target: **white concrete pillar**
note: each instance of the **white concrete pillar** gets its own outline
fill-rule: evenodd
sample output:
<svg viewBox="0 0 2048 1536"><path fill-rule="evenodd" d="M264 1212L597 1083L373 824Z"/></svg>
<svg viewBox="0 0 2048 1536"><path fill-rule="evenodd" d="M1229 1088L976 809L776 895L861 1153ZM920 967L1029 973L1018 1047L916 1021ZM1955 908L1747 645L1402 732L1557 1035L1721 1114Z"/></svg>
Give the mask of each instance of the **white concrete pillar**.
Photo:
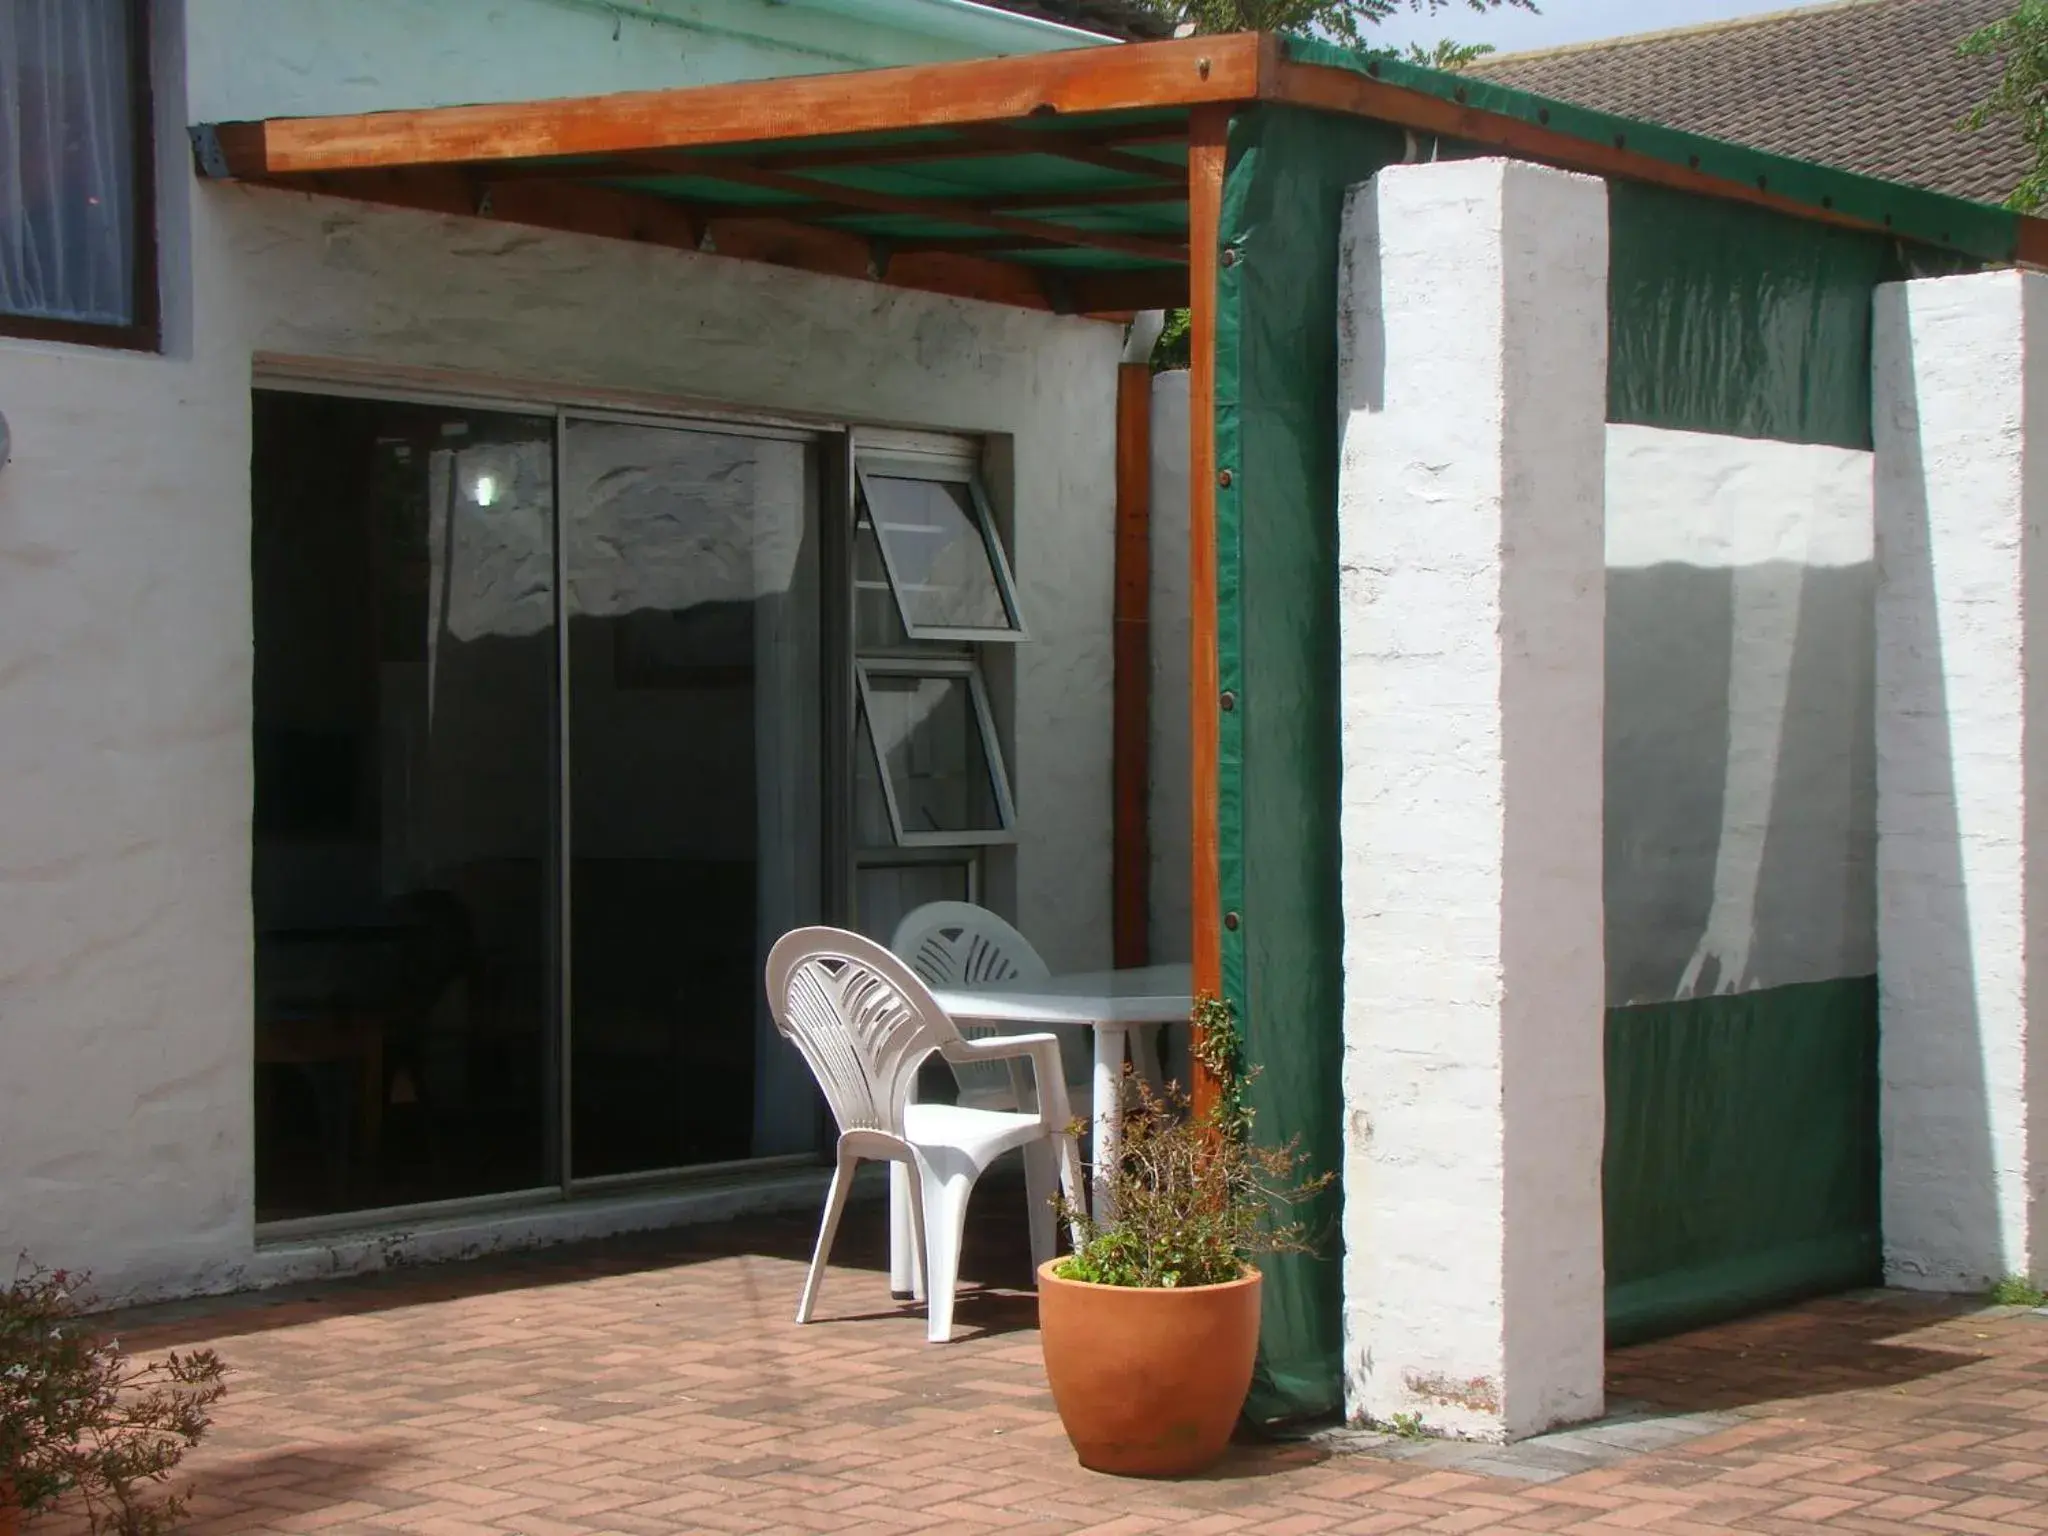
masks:
<svg viewBox="0 0 2048 1536"><path fill-rule="evenodd" d="M1344 1237L1348 1409L1382 1423L1412 1413L1438 1433L1509 1440L1602 1412L1604 1341L1602 1215L1604 940L1602 853L1607 216L1603 182L1508 160L1393 166L1351 195L1340 289L1344 431L1340 507L1346 1146Z"/></svg>
<svg viewBox="0 0 2048 1536"><path fill-rule="evenodd" d="M1878 293L1875 330L1878 919L1883 1226L1886 1274L1890 1283L1936 1289L1976 1289L2008 1273L2048 1277L2048 1240L2042 1203L2048 1184L2048 1061L2032 1018L2042 1006L2048 834L2038 843L2048 697L2042 519L2048 512L2048 377L2048 278L2012 270L1891 285Z"/></svg>

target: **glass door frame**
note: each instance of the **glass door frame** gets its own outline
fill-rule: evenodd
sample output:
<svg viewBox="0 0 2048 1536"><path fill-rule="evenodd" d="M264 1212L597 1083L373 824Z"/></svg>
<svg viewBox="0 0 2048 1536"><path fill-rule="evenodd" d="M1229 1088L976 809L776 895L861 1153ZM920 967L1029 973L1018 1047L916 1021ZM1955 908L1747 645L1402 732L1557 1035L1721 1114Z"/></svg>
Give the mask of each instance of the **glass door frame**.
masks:
<svg viewBox="0 0 2048 1536"><path fill-rule="evenodd" d="M683 1188L704 1180L830 1163L826 1151L788 1154L578 1178L573 1169L571 799L574 767L570 743L571 671L569 663L568 559L563 492L571 420L803 443L815 455L819 538L821 729L821 921L842 924L851 914L853 885L851 745L855 685L852 594L853 432L846 423L678 403L670 410L653 403L624 406L568 391L496 390L485 380L444 386L337 365L330 373L315 362L258 358L248 392L278 392L552 418L554 437L551 513L555 647L550 739L555 783L550 802L547 938L543 958L548 970L545 1068L554 1074L544 1114L544 1163L555 1179L534 1186L485 1194L254 1223L258 1244L267 1245L436 1217L531 1209L587 1196L651 1188ZM821 1134L830 1126L822 1099L818 1107Z"/></svg>

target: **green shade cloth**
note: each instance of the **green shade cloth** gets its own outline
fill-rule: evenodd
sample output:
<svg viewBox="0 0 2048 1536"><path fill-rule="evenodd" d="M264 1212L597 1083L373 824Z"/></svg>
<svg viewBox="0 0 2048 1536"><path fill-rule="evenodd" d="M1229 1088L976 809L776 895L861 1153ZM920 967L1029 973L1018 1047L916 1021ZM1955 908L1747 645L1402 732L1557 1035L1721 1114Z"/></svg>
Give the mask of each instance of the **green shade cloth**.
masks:
<svg viewBox="0 0 2048 1536"><path fill-rule="evenodd" d="M1610 1010L1606 1030L1607 1133L1604 1172L1608 1343L1620 1345L1708 1323L1798 1297L1875 1283L1880 1275L1876 980L1856 978L1781 987L1752 993Z"/></svg>
<svg viewBox="0 0 2048 1536"><path fill-rule="evenodd" d="M1971 259L1733 203L1716 202L1638 183L1616 182L1610 185L1610 422L1869 450L1871 444L1872 293L1879 283L1975 268Z"/></svg>
<svg viewBox="0 0 2048 1536"><path fill-rule="evenodd" d="M1218 463L1232 474L1216 498L1220 686L1234 696L1235 709L1220 710L1220 867L1223 907L1241 920L1222 934L1224 991L1243 1026L1247 1058L1259 1071L1249 1090L1257 1140L1276 1145L1297 1137L1313 1171L1335 1171L1341 1163L1341 955L1336 487L1337 269L1343 201L1348 190L1403 154L1403 135L1381 124L1270 106L1239 115L1231 124L1221 239L1235 260L1219 272L1216 410ZM1342 1405L1339 1195L1334 1187L1305 1215L1322 1239L1319 1253L1266 1259L1260 1360L1248 1412L1262 1422L1325 1413Z"/></svg>

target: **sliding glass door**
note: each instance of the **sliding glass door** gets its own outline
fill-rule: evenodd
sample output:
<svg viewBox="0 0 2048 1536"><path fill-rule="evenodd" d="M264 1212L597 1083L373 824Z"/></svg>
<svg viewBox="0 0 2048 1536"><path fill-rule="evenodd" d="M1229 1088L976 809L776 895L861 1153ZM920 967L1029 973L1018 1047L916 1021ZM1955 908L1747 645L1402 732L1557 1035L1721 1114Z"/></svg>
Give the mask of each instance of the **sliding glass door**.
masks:
<svg viewBox="0 0 2048 1536"><path fill-rule="evenodd" d="M768 1025L759 976L767 945L785 929L821 917L824 891L819 446L803 436L265 390L255 393L252 516L254 606L257 1205L263 1222L518 1191L817 1149L821 1109L807 1070Z"/></svg>
<svg viewBox="0 0 2048 1536"><path fill-rule="evenodd" d="M768 1027L760 977L766 946L790 927L818 920L822 892L819 569L815 450L805 441L614 421L570 419L564 435L563 501L566 550L572 1168L578 1177L599 1177L813 1150L819 1114L806 1069Z"/></svg>
<svg viewBox="0 0 2048 1536"><path fill-rule="evenodd" d="M554 419L544 416L259 391L253 404L254 792L256 1202L270 1220L531 1188L555 1180L554 815L551 799L555 670Z"/></svg>

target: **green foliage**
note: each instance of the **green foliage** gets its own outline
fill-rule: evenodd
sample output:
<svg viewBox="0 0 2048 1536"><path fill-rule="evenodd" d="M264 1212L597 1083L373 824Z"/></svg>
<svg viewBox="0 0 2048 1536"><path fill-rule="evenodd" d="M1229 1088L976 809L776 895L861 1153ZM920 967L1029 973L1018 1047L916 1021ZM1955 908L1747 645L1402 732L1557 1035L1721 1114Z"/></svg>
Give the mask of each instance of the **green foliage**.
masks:
<svg viewBox="0 0 2048 1536"><path fill-rule="evenodd" d="M163 1361L137 1365L112 1341L100 1339L81 1319L81 1278L29 1265L24 1258L0 1299L0 1482L12 1483L14 1501L31 1514L69 1493L80 1497L92 1531L145 1536L170 1530L186 1514L182 1496L147 1499L145 1489L165 1482L187 1448L197 1444L210 1424L208 1409L223 1395L225 1366L213 1352L170 1353Z"/></svg>
<svg viewBox="0 0 2048 1536"><path fill-rule="evenodd" d="M1412 1412L1395 1413L1388 1422L1388 1429L1399 1438L1406 1440L1420 1440L1428 1437L1420 1412Z"/></svg>
<svg viewBox="0 0 2048 1536"><path fill-rule="evenodd" d="M1261 30L1330 36L1352 47L1366 47L1365 28L1404 12L1434 15L1457 8L1483 14L1500 8L1538 11L1536 0L1142 0L1145 5L1174 25L1191 25L1198 34ZM1165 327L1150 356L1154 373L1190 367L1190 313L1186 308L1167 311ZM1409 63L1455 72L1495 51L1491 45L1460 43L1444 38L1429 48L1409 44L1404 55ZM1392 50L1372 49L1388 55Z"/></svg>
<svg viewBox="0 0 2048 1536"><path fill-rule="evenodd" d="M1977 131L1993 121L2014 120L2035 161L2007 199L2007 206L2020 213L2033 213L2048 203L2048 0L2021 0L2011 16L1976 31L1957 46L1964 57L1999 56L2003 66L2002 77L1991 95L1965 116L1960 125L1965 131Z"/></svg>
<svg viewBox="0 0 2048 1536"><path fill-rule="evenodd" d="M1150 364L1154 373L1175 369L1187 369L1191 364L1191 312L1184 307L1166 312L1164 327L1151 355Z"/></svg>
<svg viewBox="0 0 2048 1536"><path fill-rule="evenodd" d="M1428 49L1416 44L1409 44L1406 55L1408 62L1448 72L1461 71L1477 60L1497 51L1488 43L1461 43L1448 39L1442 39Z"/></svg>
<svg viewBox="0 0 2048 1536"><path fill-rule="evenodd" d="M2003 1278L1994 1285L1988 1294L1992 1305L2037 1308L2048 1304L2048 1292L2036 1286L2026 1276L2015 1274Z"/></svg>
<svg viewBox="0 0 2048 1536"><path fill-rule="evenodd" d="M1259 1148L1250 1142L1251 1112L1245 1104L1240 1035L1227 1003L1204 996L1195 1006L1199 1058L1219 1082L1218 1102L1207 1114L1194 1115L1186 1095L1170 1085L1162 1096L1127 1071L1118 1166L1093 1171L1107 1183L1116 1216L1098 1224L1087 1211L1060 1201L1061 1216L1078 1232L1078 1248L1056 1271L1064 1278L1115 1287L1169 1288L1227 1283L1240 1277L1248 1260L1261 1253L1309 1251L1303 1224L1277 1218L1329 1186L1331 1175L1302 1178L1303 1156L1294 1140L1281 1147Z"/></svg>
<svg viewBox="0 0 2048 1536"><path fill-rule="evenodd" d="M1220 33L1257 30L1328 36L1353 47L1365 46L1366 28L1405 12L1433 16L1452 9L1483 13L1498 9L1537 10L1535 0L1144 0L1148 6L1176 25L1192 23L1197 33Z"/></svg>
<svg viewBox="0 0 2048 1536"><path fill-rule="evenodd" d="M1223 999L1204 994L1195 1001L1191 1019L1195 1058L1219 1087L1214 1119L1226 1137L1237 1142L1247 1142L1253 1116L1244 1096L1250 1076L1244 1061L1242 1036L1230 1005Z"/></svg>

